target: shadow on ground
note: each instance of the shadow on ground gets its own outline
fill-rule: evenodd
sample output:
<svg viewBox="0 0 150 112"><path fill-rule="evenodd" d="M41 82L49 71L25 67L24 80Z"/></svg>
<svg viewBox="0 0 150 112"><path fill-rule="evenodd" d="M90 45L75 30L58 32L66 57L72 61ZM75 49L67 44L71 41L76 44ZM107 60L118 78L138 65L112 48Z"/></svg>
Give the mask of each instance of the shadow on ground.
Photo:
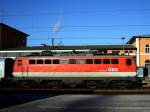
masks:
<svg viewBox="0 0 150 112"><path fill-rule="evenodd" d="M16 92L12 91L14 92L6 91L8 92L0 92L0 109L5 108L12 106L13 106L29 102L34 101L40 99L51 97L59 95L60 94L55 94L41 93L35 92L37 93L33 92L23 92L25 93L21 92Z"/></svg>

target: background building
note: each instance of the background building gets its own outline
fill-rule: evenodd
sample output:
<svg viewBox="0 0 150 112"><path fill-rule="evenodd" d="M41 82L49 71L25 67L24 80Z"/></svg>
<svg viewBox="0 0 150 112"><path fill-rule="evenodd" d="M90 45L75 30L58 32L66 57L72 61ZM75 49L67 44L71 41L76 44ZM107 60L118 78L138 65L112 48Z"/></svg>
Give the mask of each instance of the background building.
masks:
<svg viewBox="0 0 150 112"><path fill-rule="evenodd" d="M29 35L16 29L9 26L5 24L1 23L0 24L0 49L14 48L19 47L26 47L27 43L27 36L29 36Z"/></svg>
<svg viewBox="0 0 150 112"><path fill-rule="evenodd" d="M55 52L55 51L57 52L61 52L59 51L64 52L69 51L69 52L74 50L81 51L81 52L84 51L86 53L85 51L90 52L91 52L91 51L99 54L100 55L131 55L136 57L136 47L132 45L90 45L86 46L42 46L26 47L9 48L8 49L0 50L0 57L12 57L12 58L28 55L34 54L38 54L42 52L43 51L51 50Z"/></svg>
<svg viewBox="0 0 150 112"><path fill-rule="evenodd" d="M141 74L141 76L142 78L144 74L144 77L150 77L150 35L143 35L141 36L133 36L128 42L128 44L134 45L137 49L136 56L136 61L138 69L138 73L139 72L138 74Z"/></svg>
<svg viewBox="0 0 150 112"><path fill-rule="evenodd" d="M128 42L128 44L134 45L137 49L136 55L137 67L141 67L150 66L150 35L144 35L142 36L133 36Z"/></svg>

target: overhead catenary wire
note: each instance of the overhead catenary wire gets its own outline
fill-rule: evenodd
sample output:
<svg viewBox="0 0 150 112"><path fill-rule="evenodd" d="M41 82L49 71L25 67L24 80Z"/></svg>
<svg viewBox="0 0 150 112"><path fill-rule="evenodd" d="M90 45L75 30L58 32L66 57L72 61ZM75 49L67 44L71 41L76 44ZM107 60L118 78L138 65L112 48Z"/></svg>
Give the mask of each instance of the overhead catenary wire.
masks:
<svg viewBox="0 0 150 112"><path fill-rule="evenodd" d="M96 37L65 37L67 38L63 37L59 37L61 38L54 38L57 39L94 39L92 40L97 39L122 39L120 38L104 38L98 37L100 38ZM30 38L27 40L48 40L50 38ZM125 39L129 39L131 38L127 38Z"/></svg>
<svg viewBox="0 0 150 112"><path fill-rule="evenodd" d="M36 26L34 22L35 21L34 16L47 15L51 15L55 14L57 15L61 13L59 12L51 12L47 13L35 13L21 14L23 13L17 14L11 14L11 13L9 14L3 13L3 20L4 18L4 17L13 16L31 16L32 18L32 22L31 26L26 26L18 27L16 28L27 29L41 29L54 28L54 26ZM150 9L97 9L95 10L88 10L82 11L84 10L80 11L71 11L63 12L63 15L68 14L78 14L82 13L80 14L89 13L97 13L106 12L104 13L109 12L107 13L116 12L137 12L148 11L149 13ZM76 25L60 26L63 28L106 28L110 27L108 28L113 28L128 27L128 28L131 27L137 28L138 27L150 27L150 24L129 24L127 25Z"/></svg>
<svg viewBox="0 0 150 112"><path fill-rule="evenodd" d="M135 12L150 12L150 9L97 9L95 10L87 10L73 11L69 11L63 12L63 15L67 15L78 14L86 14L101 13L111 13L122 12L126 12L130 13ZM61 13L59 12L48 12L44 13L29 13L21 14L23 13L17 14L9 13L7 14L2 15L4 16L37 16L42 15L40 16L45 15L58 15Z"/></svg>
<svg viewBox="0 0 150 112"><path fill-rule="evenodd" d="M135 28L144 27L150 27L150 25L149 24L145 25L147 24L130 24L126 25L75 25L61 26L63 28L113 28L128 27L137 27ZM54 26L25 26L19 27L15 26L18 28L25 29L41 29L54 28Z"/></svg>
<svg viewBox="0 0 150 112"><path fill-rule="evenodd" d="M132 24L128 23L130 24L121 24L103 25L93 25L95 24L87 25L80 25L82 24L76 25L72 25L74 24L68 25L62 25L61 28L65 31L66 30L75 31L88 31L97 29L98 30L113 30L117 28L119 29L132 28L137 28L141 29L148 28L146 29L150 28L150 24ZM31 30L50 29L50 28L52 29L55 27L53 26L40 26L36 25L36 18L37 16L41 17L42 16L47 16L58 15L61 13L59 12L47 12L41 13L37 12L39 13L21 13L15 14L11 13L9 14L3 13L3 17L2 19L13 16L16 18L22 17L26 17L30 16L32 21L30 26L23 26L19 27L15 26L15 28L20 29L33 29ZM122 14L122 12L130 13L135 12L150 12L150 9L117 9L115 10L98 10L80 11L71 11L63 12L63 15L83 14L103 14L108 13ZM91 37L64 37L60 36L60 38L58 37L54 39L59 40L67 41L74 40L84 40L84 43L86 39L91 40L103 40L101 39L110 40L121 40L121 38L112 38L116 36L112 35L109 35L110 38L102 38L104 37L108 37L105 35L99 35L101 36ZM52 38L42 38L44 37L38 38L32 38L33 35L31 35L31 38L28 38L28 41L37 41L41 42L42 40L44 41L48 41ZM121 35L117 35L121 37L123 36ZM50 31L46 31L51 33ZM127 38L125 39L129 39L131 38Z"/></svg>
<svg viewBox="0 0 150 112"><path fill-rule="evenodd" d="M87 29L62 29L62 31L76 32L82 32L93 31L97 31L98 30L99 31L104 30L108 31L109 30L114 30L114 27L113 29L111 28L107 28L103 29L105 28L95 29L89 29L85 28ZM41 29L28 29L27 27L27 31L36 32L41 32L39 33L43 32L47 32L49 33L52 31ZM150 28L146 27L148 28L129 28L127 27L127 29L150 29ZM121 30L126 29L126 28L121 29L123 28L117 28L117 30Z"/></svg>

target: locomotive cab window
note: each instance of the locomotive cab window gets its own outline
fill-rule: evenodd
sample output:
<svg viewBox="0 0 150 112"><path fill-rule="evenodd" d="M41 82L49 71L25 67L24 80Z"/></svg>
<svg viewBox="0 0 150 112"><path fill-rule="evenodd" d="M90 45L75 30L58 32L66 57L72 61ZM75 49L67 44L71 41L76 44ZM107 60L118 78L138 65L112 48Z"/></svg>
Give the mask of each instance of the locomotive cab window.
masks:
<svg viewBox="0 0 150 112"><path fill-rule="evenodd" d="M101 59L95 59L94 62L94 64L101 64Z"/></svg>
<svg viewBox="0 0 150 112"><path fill-rule="evenodd" d="M117 59L111 59L111 64L119 64L119 60Z"/></svg>
<svg viewBox="0 0 150 112"><path fill-rule="evenodd" d="M93 60L91 59L86 59L86 64L93 64Z"/></svg>
<svg viewBox="0 0 150 112"><path fill-rule="evenodd" d="M35 64L36 61L34 59L30 59L29 62L29 64Z"/></svg>
<svg viewBox="0 0 150 112"><path fill-rule="evenodd" d="M110 59L103 59L103 64L110 64Z"/></svg>
<svg viewBox="0 0 150 112"><path fill-rule="evenodd" d="M126 65L130 66L131 64L132 66L132 62L131 59L126 59Z"/></svg>
<svg viewBox="0 0 150 112"><path fill-rule="evenodd" d="M37 62L37 64L43 64L43 60L42 59L38 59Z"/></svg>

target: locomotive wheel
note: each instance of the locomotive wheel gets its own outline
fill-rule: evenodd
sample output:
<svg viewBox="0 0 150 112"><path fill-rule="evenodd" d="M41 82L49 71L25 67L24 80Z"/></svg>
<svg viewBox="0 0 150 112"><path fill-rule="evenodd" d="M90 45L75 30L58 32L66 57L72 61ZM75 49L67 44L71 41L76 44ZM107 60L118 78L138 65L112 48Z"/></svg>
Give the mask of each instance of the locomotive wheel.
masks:
<svg viewBox="0 0 150 112"><path fill-rule="evenodd" d="M54 88L60 88L62 84L61 81L48 81L46 84L48 87L56 89Z"/></svg>
<svg viewBox="0 0 150 112"><path fill-rule="evenodd" d="M86 87L93 89L97 88L98 84L97 85L97 81L86 81L85 84L86 82Z"/></svg>
<svg viewBox="0 0 150 112"><path fill-rule="evenodd" d="M25 80L24 80L20 82L21 87L26 88L30 87L30 85L29 81Z"/></svg>

